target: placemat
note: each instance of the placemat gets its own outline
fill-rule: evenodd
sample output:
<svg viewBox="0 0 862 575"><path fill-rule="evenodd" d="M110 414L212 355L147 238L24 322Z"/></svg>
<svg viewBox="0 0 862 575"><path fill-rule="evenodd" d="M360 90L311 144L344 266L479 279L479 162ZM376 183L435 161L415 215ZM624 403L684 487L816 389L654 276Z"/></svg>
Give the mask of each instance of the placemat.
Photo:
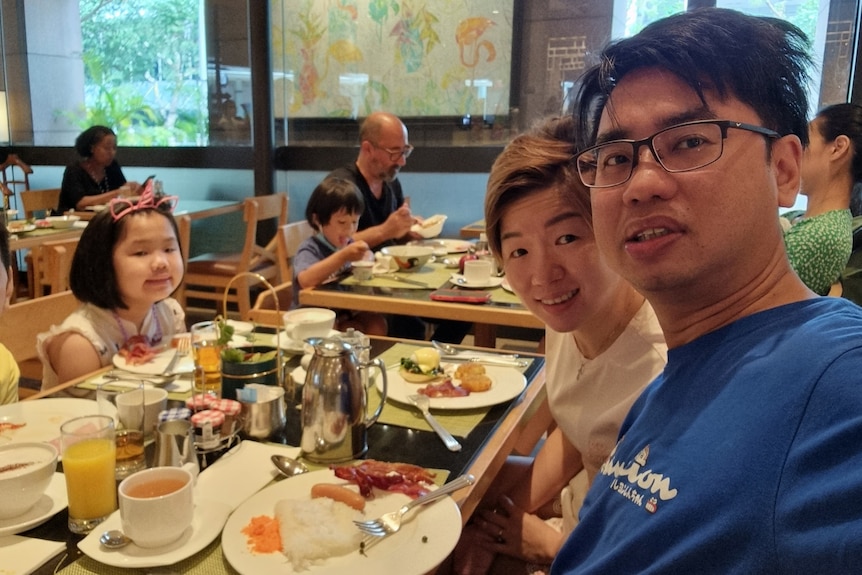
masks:
<svg viewBox="0 0 862 575"><path fill-rule="evenodd" d="M221 534L213 542L202 550L188 558L169 566L135 571L144 571L155 574L162 573L192 573L196 575L236 575L237 571L231 567L224 555L221 544ZM83 556L57 573L64 575L128 575L132 570L105 565L87 556ZM446 482L450 474L448 470L438 469L431 469L435 474L434 482L439 486ZM325 468L328 466L319 466L303 460L311 471ZM285 479L275 479L271 484Z"/></svg>
<svg viewBox="0 0 862 575"><path fill-rule="evenodd" d="M400 273L394 274L405 279L413 280L421 282L427 285L427 288L376 276L369 280L360 282L353 277L349 276L339 282L344 285L359 285L371 287L381 287L415 289L437 289L444 285L450 278L453 270L447 268L440 264L427 264L416 272L408 273Z"/></svg>
<svg viewBox="0 0 862 575"><path fill-rule="evenodd" d="M483 420L491 407L452 411L447 412L436 410L432 413L445 429L456 436L465 437ZM418 409L388 399L377 422L413 429L428 431L433 431ZM387 367L399 366L401 357L407 357L420 347L398 343L379 356ZM375 385L369 395L369 406L377 406L382 396Z"/></svg>
<svg viewBox="0 0 862 575"><path fill-rule="evenodd" d="M489 290L491 294L491 299L493 302L510 304L519 304L523 305L521 301L517 295L502 288L499 287L492 290Z"/></svg>

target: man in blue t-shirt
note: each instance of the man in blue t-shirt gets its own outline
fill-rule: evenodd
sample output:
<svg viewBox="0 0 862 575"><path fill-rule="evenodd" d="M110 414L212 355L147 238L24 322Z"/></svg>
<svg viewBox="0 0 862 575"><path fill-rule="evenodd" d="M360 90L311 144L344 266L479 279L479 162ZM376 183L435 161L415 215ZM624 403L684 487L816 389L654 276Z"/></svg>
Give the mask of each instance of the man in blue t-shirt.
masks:
<svg viewBox="0 0 862 575"><path fill-rule="evenodd" d="M618 444L591 486L575 530L553 563L552 574L587 573L862 573L862 309L842 299L817 297L798 279L787 259L777 209L793 205L800 183L800 160L806 143L808 43L803 33L785 21L748 16L730 10L704 9L671 16L603 49L598 66L585 73L576 112L581 128L576 161L581 179L591 190L596 241L609 264L645 295L655 310L669 346L667 368L636 402L622 426Z"/></svg>

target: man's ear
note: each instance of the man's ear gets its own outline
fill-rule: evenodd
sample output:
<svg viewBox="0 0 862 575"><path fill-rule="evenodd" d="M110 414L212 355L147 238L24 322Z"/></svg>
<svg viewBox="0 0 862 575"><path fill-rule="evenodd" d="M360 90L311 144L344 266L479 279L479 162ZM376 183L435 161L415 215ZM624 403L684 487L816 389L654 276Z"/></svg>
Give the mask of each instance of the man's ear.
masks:
<svg viewBox="0 0 862 575"><path fill-rule="evenodd" d="M801 184L801 163L803 152L803 147L798 137L794 135L786 135L772 142L771 162L776 184L778 203L780 207L792 207L796 200Z"/></svg>

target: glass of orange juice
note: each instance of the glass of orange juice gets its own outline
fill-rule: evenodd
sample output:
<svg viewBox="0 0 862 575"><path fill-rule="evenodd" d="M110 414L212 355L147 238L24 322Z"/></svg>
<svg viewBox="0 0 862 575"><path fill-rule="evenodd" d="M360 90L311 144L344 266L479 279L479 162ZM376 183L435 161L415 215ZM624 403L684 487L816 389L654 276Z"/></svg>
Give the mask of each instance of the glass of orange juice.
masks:
<svg viewBox="0 0 862 575"><path fill-rule="evenodd" d="M219 342L220 331L216 322L212 321L193 323L190 332L195 371L194 372L194 394L209 393L221 398L222 388L221 359L221 346Z"/></svg>
<svg viewBox="0 0 862 575"><path fill-rule="evenodd" d="M68 503L68 525L71 532L78 534L88 533L117 509L117 489L115 477L116 450L114 420L110 415L91 415L76 418L65 422L61 427L61 442L62 464L67 487Z"/></svg>

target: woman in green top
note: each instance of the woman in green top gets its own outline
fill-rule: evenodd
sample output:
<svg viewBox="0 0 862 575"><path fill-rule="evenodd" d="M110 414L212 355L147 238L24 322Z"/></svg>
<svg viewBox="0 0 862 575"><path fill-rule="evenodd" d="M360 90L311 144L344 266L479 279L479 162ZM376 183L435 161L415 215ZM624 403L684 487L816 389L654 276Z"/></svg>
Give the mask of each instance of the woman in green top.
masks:
<svg viewBox="0 0 862 575"><path fill-rule="evenodd" d="M838 279L847 264L852 248L852 216L849 208L852 189L855 183L862 180L862 106L846 103L826 107L809 124L809 144L803 155L801 193L807 196L808 202L804 213L789 213L784 216L789 226L785 233L785 243L791 264L804 283L818 294L825 295Z"/></svg>

